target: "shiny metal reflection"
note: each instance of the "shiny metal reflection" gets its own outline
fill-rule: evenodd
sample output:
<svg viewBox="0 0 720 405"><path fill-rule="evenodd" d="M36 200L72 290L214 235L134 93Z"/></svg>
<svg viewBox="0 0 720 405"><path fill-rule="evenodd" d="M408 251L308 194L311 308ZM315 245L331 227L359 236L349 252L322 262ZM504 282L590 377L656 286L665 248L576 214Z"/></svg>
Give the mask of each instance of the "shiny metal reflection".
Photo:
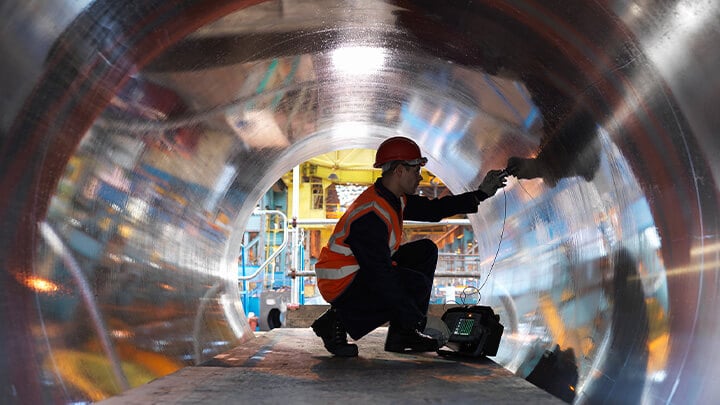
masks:
<svg viewBox="0 0 720 405"><path fill-rule="evenodd" d="M504 167L509 156L538 157L544 164L541 178L514 181L470 218L478 240L483 302L493 306L511 326L495 359L507 368L578 402L707 402L717 397L717 279L719 142L712 131L720 122L712 107L717 104L719 7L711 2L615 2L611 4L519 1L499 2L365 1L302 1L173 2L151 1L123 4L97 0L80 9L76 3L11 2L1 7L10 24L0 45L11 60L3 64L2 87L10 90L2 109L2 258L3 311L1 393L10 402L66 402L103 399L241 343L250 333L238 296L236 263L245 223L263 193L292 167L313 156L337 149L376 147L383 139L400 133L416 139L430 159L428 168L456 192L473 189L487 170ZM540 369L552 378L537 380ZM566 365L564 375L551 363Z"/></svg>

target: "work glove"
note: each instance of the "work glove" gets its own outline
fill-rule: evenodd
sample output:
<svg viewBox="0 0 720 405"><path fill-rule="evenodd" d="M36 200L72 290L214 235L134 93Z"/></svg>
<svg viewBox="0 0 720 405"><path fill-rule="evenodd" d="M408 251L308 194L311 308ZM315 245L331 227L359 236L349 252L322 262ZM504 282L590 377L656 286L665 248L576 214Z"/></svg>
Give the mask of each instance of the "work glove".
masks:
<svg viewBox="0 0 720 405"><path fill-rule="evenodd" d="M478 188L482 192L489 197L494 195L498 189L506 185L506 178L508 174L505 170L491 170L487 172L487 173L483 181Z"/></svg>

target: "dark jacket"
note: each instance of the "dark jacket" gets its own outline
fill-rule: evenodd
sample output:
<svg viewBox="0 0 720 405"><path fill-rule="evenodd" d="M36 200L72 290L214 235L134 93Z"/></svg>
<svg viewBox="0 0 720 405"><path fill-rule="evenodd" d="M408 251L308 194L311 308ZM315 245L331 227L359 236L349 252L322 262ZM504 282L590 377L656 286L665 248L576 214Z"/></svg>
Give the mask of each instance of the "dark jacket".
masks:
<svg viewBox="0 0 720 405"><path fill-rule="evenodd" d="M348 289L358 288L352 284L358 283L362 284L362 293L355 291L349 294L342 293L336 302L340 307L361 309L376 306L380 308L394 308L407 305L407 298L398 293L398 288L403 282L402 275L395 269L388 243L389 236L386 223L374 213L368 213L353 221L350 230L350 235L344 240L350 247L360 266L362 276L353 281ZM458 195L432 199L416 195L408 195L406 205L401 217L405 220L435 222L457 214L477 212L479 202L489 197L479 190ZM384 198L400 213L401 206L400 199L382 185L381 178L374 183L378 193ZM377 319L376 322L383 322L388 320Z"/></svg>

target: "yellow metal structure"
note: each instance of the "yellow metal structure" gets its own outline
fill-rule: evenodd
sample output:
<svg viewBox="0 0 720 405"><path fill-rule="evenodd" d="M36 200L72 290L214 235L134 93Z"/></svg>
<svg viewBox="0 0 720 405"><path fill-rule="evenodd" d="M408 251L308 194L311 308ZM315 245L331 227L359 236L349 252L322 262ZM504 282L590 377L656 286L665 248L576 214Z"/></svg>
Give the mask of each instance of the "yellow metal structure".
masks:
<svg viewBox="0 0 720 405"><path fill-rule="evenodd" d="M334 184L339 185L353 184L363 186L368 186L374 183L377 178L381 176L381 170L373 168L375 156L375 149L349 149L336 151L317 156L305 162L300 165L301 177L299 188L300 197L299 216L304 219L322 219L338 217L342 214L326 203L328 187ZM434 180L434 185L445 186L429 172L424 168L421 172L423 177L420 186L431 186L430 179ZM283 176L283 180L288 186L288 192L291 196L297 190L292 182L292 171ZM293 212L292 202L288 201L288 212Z"/></svg>

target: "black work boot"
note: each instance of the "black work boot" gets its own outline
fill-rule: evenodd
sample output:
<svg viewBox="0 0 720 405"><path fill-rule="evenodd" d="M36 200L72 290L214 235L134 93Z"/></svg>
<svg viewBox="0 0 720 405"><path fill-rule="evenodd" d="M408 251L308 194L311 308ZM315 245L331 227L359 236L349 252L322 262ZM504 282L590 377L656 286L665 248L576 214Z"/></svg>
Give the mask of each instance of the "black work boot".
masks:
<svg viewBox="0 0 720 405"><path fill-rule="evenodd" d="M385 344L385 351L404 353L402 352L423 352L436 351L439 347L439 343L436 339L421 332L415 328L402 327L391 322Z"/></svg>
<svg viewBox="0 0 720 405"><path fill-rule="evenodd" d="M346 330L344 326L341 322L334 308L330 308L321 316L313 322L311 326L316 335L322 338L325 348L331 353L339 357L354 357L358 356L358 349L357 345L348 343Z"/></svg>

